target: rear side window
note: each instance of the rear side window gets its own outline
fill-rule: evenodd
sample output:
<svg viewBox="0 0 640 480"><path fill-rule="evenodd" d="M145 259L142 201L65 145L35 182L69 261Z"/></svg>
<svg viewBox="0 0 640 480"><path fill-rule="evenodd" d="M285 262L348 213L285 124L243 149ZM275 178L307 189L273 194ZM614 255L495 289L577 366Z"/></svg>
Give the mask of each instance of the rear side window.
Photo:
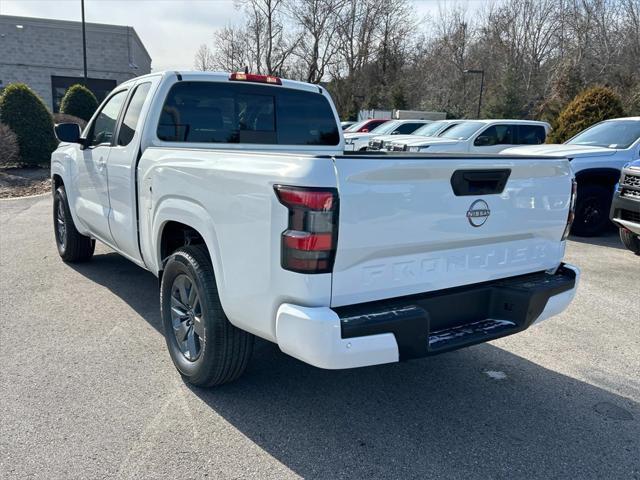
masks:
<svg viewBox="0 0 640 480"><path fill-rule="evenodd" d="M265 86L236 83L206 82L179 82L174 85L167 96L158 125L157 134L160 140L178 142L268 144L295 145L337 145L340 140L338 126L329 103L322 94L271 86Z"/></svg>
<svg viewBox="0 0 640 480"><path fill-rule="evenodd" d="M518 125L518 144L529 145L535 145L544 143L546 136L546 132L544 127L540 125Z"/></svg>
<svg viewBox="0 0 640 480"><path fill-rule="evenodd" d="M118 145L125 146L129 144L133 138L137 127L141 110L150 88L151 84L150 81L137 86L130 101L120 128L118 136Z"/></svg>

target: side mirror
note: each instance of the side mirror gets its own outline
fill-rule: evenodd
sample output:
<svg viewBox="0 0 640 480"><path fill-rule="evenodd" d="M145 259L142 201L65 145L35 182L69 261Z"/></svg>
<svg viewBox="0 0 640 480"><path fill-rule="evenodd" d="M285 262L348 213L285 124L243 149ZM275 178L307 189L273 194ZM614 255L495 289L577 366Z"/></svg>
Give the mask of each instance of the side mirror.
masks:
<svg viewBox="0 0 640 480"><path fill-rule="evenodd" d="M491 138L487 136L478 136L475 141L474 144L477 146L487 146L491 144Z"/></svg>
<svg viewBox="0 0 640 480"><path fill-rule="evenodd" d="M84 142L81 136L81 130L79 125L75 123L61 123L54 126L55 135L60 142L71 143L78 143L83 144Z"/></svg>

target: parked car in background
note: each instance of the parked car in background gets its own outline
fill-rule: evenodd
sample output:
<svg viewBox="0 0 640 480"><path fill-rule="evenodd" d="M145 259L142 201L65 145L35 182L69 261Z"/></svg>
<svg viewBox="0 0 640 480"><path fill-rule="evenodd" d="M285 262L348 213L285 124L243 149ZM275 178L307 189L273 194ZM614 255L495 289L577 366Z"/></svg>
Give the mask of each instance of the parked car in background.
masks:
<svg viewBox="0 0 640 480"><path fill-rule="evenodd" d="M388 119L367 119L358 122L343 130L346 133L368 133L372 131L376 128L385 123L389 121Z"/></svg>
<svg viewBox="0 0 640 480"><path fill-rule="evenodd" d="M640 255L640 159L630 163L623 168L618 187L615 192L610 213L610 219L619 229L620 237L624 245L636 255Z"/></svg>
<svg viewBox="0 0 640 480"><path fill-rule="evenodd" d="M376 136L389 135L403 135L410 134L422 126L432 122L425 120L392 120L367 133L356 133L346 132L344 136L345 138L345 150L350 151L363 151L367 150L370 139Z"/></svg>
<svg viewBox="0 0 640 480"><path fill-rule="evenodd" d="M497 153L507 148L518 145L543 144L552 127L546 122L523 120L490 120L469 120L454 126L442 133L436 138L419 138L405 142L407 152L442 152Z"/></svg>
<svg viewBox="0 0 640 480"><path fill-rule="evenodd" d="M342 130L344 131L355 124L357 122L353 121L341 121L340 124Z"/></svg>
<svg viewBox="0 0 640 480"><path fill-rule="evenodd" d="M283 352L317 367L332 369L361 367L434 355L518 333L561 312L572 302L579 280L579 269L563 262L573 195L570 164L566 159L500 157L346 153L336 111L327 90L314 85L248 73L165 72L132 79L115 87L82 132L77 124L60 124L55 127L60 144L52 154L53 228L59 256L66 262L90 261L97 239L159 278L160 315L170 356L185 380L199 386L218 385L236 379L246 369L256 335L277 344Z"/></svg>
<svg viewBox="0 0 640 480"><path fill-rule="evenodd" d="M367 150L393 151L393 145L403 146L402 142L416 139L419 137L436 137L448 129L464 121L462 120L441 120L430 122L415 130L413 133L405 135L400 134L394 135L386 135L374 137L370 140ZM395 151L403 151L403 148L399 148Z"/></svg>
<svg viewBox="0 0 640 480"><path fill-rule="evenodd" d="M565 156L570 160L578 185L576 216L572 232L579 236L595 236L605 232L610 225L609 214L615 185L620 178L622 166L640 158L640 117L628 117L603 121L581 132L563 144L553 144L512 148L504 151L505 154L546 155Z"/></svg>

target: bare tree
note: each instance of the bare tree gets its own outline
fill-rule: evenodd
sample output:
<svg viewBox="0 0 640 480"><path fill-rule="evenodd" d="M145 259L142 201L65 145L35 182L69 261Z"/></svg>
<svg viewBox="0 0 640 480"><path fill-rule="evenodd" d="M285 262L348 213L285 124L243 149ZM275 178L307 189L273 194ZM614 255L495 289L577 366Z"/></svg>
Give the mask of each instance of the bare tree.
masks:
<svg viewBox="0 0 640 480"><path fill-rule="evenodd" d="M618 91L630 110L637 111L640 105L640 0L495 0L469 11L457 3L443 3L432 19L418 19L411 0L234 0L243 20L215 31L213 51L202 45L194 60L198 69L240 70L245 66L258 73L281 74L315 83L326 82L341 115L352 116L362 107L391 108L400 106L447 111L452 116L466 116L475 112L479 91L478 78L466 74L465 70L482 68L485 72L484 110L486 115L552 118L580 90L593 84L605 84Z"/></svg>
<svg viewBox="0 0 640 480"><path fill-rule="evenodd" d="M194 62L194 69L202 71L206 71L213 70L215 62L213 54L209 47L205 44L201 44L196 52Z"/></svg>
<svg viewBox="0 0 640 480"><path fill-rule="evenodd" d="M290 38L285 30L283 19L284 0L237 0L237 5L243 7L248 17L247 29L250 33L254 47L252 55L258 73L275 74L280 74L296 46L298 40Z"/></svg>
<svg viewBox="0 0 640 480"><path fill-rule="evenodd" d="M214 33L215 53L212 63L216 69L224 71L234 72L243 70L246 66L252 66L250 57L248 53L247 37L246 30L241 27L227 26Z"/></svg>
<svg viewBox="0 0 640 480"><path fill-rule="evenodd" d="M337 63L336 56L339 44L337 34L344 8L347 4L347 0L289 0L287 7L288 13L300 29L299 38L293 51L293 55L303 64L303 79L308 82L318 83L324 78L329 65Z"/></svg>

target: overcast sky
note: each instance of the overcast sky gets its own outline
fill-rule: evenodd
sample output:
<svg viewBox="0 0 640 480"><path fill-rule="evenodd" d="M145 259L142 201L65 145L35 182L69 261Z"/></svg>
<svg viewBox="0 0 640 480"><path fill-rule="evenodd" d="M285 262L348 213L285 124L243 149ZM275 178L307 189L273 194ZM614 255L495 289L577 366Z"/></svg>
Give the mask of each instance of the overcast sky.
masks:
<svg viewBox="0 0 640 480"><path fill-rule="evenodd" d="M230 24L236 24L242 22L242 14L234 8L234 0L85 0L85 13L87 22L106 23L132 26L141 38L152 58L153 70L176 69L192 69L195 51L201 43L212 45L212 33L216 28ZM0 0L0 14L50 18L69 20L81 20L80 0ZM412 0L421 16L437 13L438 8L453 4L457 0ZM461 0L472 9L492 0Z"/></svg>

